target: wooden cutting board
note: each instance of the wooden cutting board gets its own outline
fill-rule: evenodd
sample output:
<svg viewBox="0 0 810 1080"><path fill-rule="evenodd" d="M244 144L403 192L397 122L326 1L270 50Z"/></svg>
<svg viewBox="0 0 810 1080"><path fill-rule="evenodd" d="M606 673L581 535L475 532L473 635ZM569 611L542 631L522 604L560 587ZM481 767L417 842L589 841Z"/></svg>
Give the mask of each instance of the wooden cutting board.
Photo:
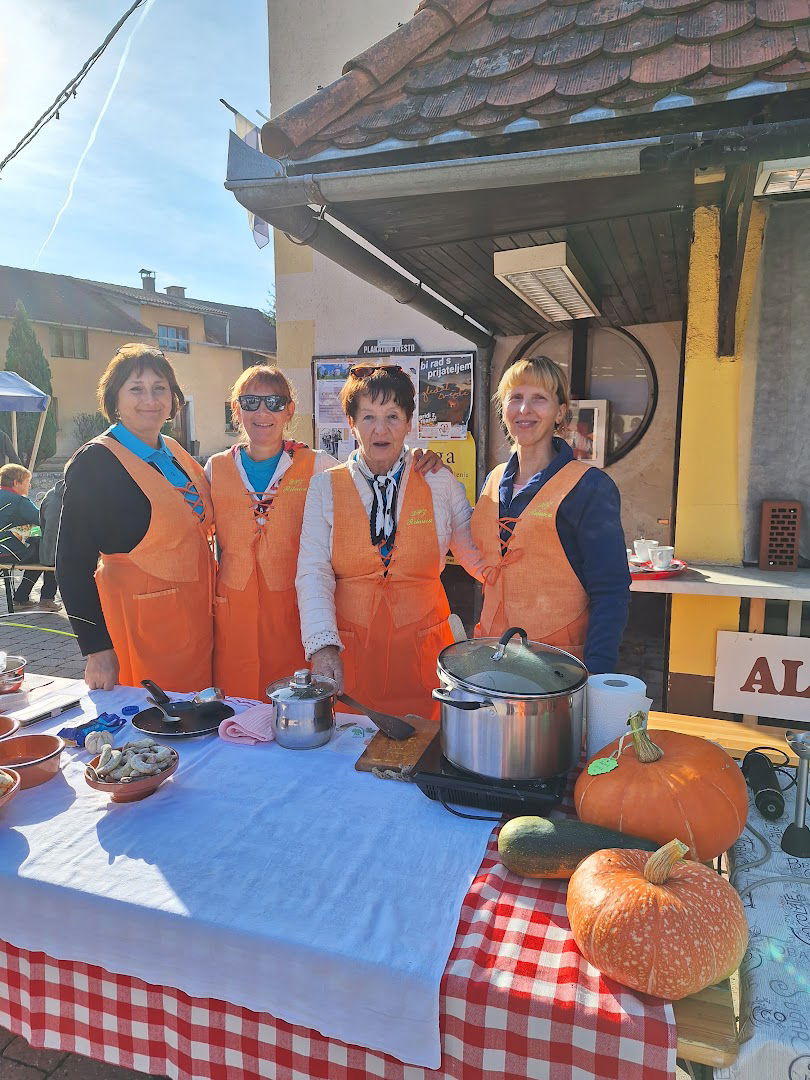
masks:
<svg viewBox="0 0 810 1080"><path fill-rule="evenodd" d="M403 768L415 766L427 747L439 731L439 722L414 715L408 715L403 718L417 729L415 734L403 741L392 740L380 732L376 733L355 766L356 770L369 772L376 769L397 772L401 772Z"/></svg>

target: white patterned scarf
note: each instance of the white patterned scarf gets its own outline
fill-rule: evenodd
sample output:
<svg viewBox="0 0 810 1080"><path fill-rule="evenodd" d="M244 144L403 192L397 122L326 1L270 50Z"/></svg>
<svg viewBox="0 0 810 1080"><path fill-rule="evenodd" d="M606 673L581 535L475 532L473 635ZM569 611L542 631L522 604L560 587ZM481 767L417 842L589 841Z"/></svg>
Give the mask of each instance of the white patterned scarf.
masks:
<svg viewBox="0 0 810 1080"><path fill-rule="evenodd" d="M396 477L406 460L407 448L403 447L401 454L386 474L373 474L359 449L355 459L362 474L368 480L372 490L372 505L370 513L370 535L372 545L376 547L384 546L391 547L396 533L398 485Z"/></svg>

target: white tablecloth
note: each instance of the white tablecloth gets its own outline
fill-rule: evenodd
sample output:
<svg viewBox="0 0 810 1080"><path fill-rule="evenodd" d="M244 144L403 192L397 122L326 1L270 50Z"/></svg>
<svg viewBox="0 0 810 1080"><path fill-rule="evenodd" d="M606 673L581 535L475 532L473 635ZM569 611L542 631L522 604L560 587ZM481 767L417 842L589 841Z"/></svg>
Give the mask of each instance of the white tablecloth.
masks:
<svg viewBox="0 0 810 1080"><path fill-rule="evenodd" d="M217 997L432 1069L439 1065L439 984L453 941L463 899L484 855L492 824L455 819L411 785L381 780L353 770L355 755L324 748L307 752L286 751L275 744L240 746L209 738L173 741L181 759L178 771L152 797L135 804L116 804L84 784L85 751L66 749L62 774L40 787L21 792L2 812L0 823L0 936L12 944L182 989L192 995ZM98 711L118 712L124 704L144 704L143 690L120 689L91 695ZM52 731L80 720L76 711L27 730ZM116 741L141 734L127 726ZM94 703L84 698L83 711L94 716Z"/></svg>
<svg viewBox="0 0 810 1080"><path fill-rule="evenodd" d="M785 791L785 815L774 823L761 817L751 797L748 821L765 840L765 844L747 829L731 851L732 881L741 893L749 925L750 944L740 970L740 1051L736 1062L728 1068L715 1070L715 1080L810 1080L810 859L798 859L783 852L780 843L787 824L793 820L796 788ZM793 880L762 884L766 879L785 876ZM742 868L764 856L766 860L748 870Z"/></svg>

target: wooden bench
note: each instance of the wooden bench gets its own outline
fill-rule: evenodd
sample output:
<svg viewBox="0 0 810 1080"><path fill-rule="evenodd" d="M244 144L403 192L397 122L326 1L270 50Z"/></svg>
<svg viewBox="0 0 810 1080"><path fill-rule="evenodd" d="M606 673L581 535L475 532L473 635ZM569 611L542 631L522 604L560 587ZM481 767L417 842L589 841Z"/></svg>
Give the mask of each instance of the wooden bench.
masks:
<svg viewBox="0 0 810 1080"><path fill-rule="evenodd" d="M24 572L30 570L37 571L54 572L56 567L37 563L23 563L7 560L0 560L0 576L2 576L6 594L8 613L14 613L13 582L13 571L18 569Z"/></svg>

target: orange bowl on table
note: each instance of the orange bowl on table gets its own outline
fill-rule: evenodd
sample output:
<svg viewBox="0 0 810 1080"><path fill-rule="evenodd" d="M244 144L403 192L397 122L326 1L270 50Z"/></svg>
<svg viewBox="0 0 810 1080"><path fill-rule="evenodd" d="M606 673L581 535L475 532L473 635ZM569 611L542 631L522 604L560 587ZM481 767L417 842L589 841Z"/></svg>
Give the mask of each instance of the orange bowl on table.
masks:
<svg viewBox="0 0 810 1080"><path fill-rule="evenodd" d="M17 656L7 655L5 667L0 674L0 694L9 694L17 692L22 686L24 675L24 671L27 662L22 656Z"/></svg>
<svg viewBox="0 0 810 1080"><path fill-rule="evenodd" d="M20 725L19 721L16 720L9 716L0 715L0 740L10 737L17 731Z"/></svg>
<svg viewBox="0 0 810 1080"><path fill-rule="evenodd" d="M11 787L6 787L5 784L0 785L0 808L8 802L20 791L21 783L19 773L12 769L0 769L0 778L5 777L12 781Z"/></svg>
<svg viewBox="0 0 810 1080"><path fill-rule="evenodd" d="M177 770L179 763L179 754L171 747L172 760L168 766L159 773L145 776L141 779L118 781L97 780L89 770L97 767L100 755L93 758L85 772L85 780L89 787L102 792L106 792L111 795L112 801L120 803L138 801L149 796L169 777Z"/></svg>
<svg viewBox="0 0 810 1080"><path fill-rule="evenodd" d="M46 734L27 734L11 737L0 741L0 768L9 767L19 773L21 788L25 789L39 785L52 778L60 770L61 754L66 745L64 740L58 736Z"/></svg>

